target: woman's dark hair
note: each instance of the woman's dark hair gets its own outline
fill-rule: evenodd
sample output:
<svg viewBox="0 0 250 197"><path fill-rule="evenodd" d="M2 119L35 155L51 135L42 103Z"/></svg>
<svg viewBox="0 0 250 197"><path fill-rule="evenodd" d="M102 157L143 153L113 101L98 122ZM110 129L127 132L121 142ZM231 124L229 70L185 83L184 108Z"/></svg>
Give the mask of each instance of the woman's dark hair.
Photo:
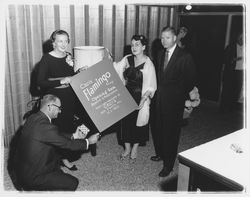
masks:
<svg viewBox="0 0 250 197"><path fill-rule="evenodd" d="M140 40L143 46L147 46L147 40L145 36L141 35L133 35L131 39L132 40L140 41L138 40Z"/></svg>
<svg viewBox="0 0 250 197"><path fill-rule="evenodd" d="M144 54L148 55L146 54L148 54L148 49L147 42L148 42L145 36L143 35L133 35L131 39L132 42L132 40L139 41L140 41L143 46L145 46Z"/></svg>
<svg viewBox="0 0 250 197"><path fill-rule="evenodd" d="M69 35L66 31L62 30L58 29L60 30L56 30L51 34L50 39L52 42L53 43L55 41L56 37L56 35L66 35L68 38L68 43L70 43L70 40Z"/></svg>
<svg viewBox="0 0 250 197"><path fill-rule="evenodd" d="M186 33L188 33L188 29L185 27L183 26L179 28L178 33L179 34L181 30Z"/></svg>

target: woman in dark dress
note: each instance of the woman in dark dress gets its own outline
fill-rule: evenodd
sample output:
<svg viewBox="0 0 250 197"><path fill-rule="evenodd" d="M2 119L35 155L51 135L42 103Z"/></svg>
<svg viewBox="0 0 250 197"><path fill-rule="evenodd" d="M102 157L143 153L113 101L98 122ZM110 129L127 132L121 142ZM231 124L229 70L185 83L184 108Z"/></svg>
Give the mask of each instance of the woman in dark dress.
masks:
<svg viewBox="0 0 250 197"><path fill-rule="evenodd" d="M120 156L121 161L125 158L130 155L130 159L135 160L137 156L137 151L139 143L145 142L148 138L148 133L149 125L148 127L149 110L150 100L153 96L156 89L156 78L154 66L149 57L144 54L146 47L147 42L145 37L141 35L134 35L131 40L131 47L132 55L128 55L123 58L120 62L114 63L114 67L115 67L120 77L123 81L126 87L136 102L139 106L139 110L134 111L123 119L122 122L121 141L125 144L125 148L124 152Z"/></svg>
<svg viewBox="0 0 250 197"><path fill-rule="evenodd" d="M74 75L73 64L70 53L66 52L69 41L69 36L67 32L63 30L57 30L52 33L50 38L52 42L53 46L53 50L51 52L44 54L40 61L39 65L38 78L37 84L45 94L52 94L60 98L62 105L62 111L58 118L54 120L54 124L58 126L60 132L73 133L75 130L74 123L75 103L76 96L69 84L70 82L70 77ZM75 170L77 168L67 161L69 160L63 160L64 164L70 169Z"/></svg>

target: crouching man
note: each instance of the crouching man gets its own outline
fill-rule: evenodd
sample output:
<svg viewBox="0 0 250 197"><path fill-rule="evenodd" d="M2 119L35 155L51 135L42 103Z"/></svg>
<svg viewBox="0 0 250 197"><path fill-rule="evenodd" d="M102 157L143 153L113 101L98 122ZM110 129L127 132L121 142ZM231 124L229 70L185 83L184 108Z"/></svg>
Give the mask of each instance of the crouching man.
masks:
<svg viewBox="0 0 250 197"><path fill-rule="evenodd" d="M99 135L98 133L91 136L87 139L83 139L86 137L86 133L81 132L80 126L78 127L73 135L65 136L59 133L57 126L51 123L51 120L56 118L61 111L61 102L59 98L53 95L49 94L44 96L41 102L40 111L29 116L23 127L19 141L16 154L17 162L16 170L17 180L24 190L49 191L60 191L64 190L73 191L77 189L79 182L77 178L69 174L64 173L61 169L60 166L61 157L57 149L80 150L88 149L89 144L94 144L98 141Z"/></svg>

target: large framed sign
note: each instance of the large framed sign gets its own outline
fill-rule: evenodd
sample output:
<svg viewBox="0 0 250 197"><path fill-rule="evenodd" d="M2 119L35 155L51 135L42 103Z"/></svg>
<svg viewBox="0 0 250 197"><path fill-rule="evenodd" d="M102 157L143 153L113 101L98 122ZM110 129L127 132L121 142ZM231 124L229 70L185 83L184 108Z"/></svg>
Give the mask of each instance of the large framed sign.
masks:
<svg viewBox="0 0 250 197"><path fill-rule="evenodd" d="M138 108L138 106L122 82L113 66L113 63L109 60L106 59L97 63L86 70L82 71L71 78L71 82L70 84L75 92L81 103L96 126L100 133Z"/></svg>

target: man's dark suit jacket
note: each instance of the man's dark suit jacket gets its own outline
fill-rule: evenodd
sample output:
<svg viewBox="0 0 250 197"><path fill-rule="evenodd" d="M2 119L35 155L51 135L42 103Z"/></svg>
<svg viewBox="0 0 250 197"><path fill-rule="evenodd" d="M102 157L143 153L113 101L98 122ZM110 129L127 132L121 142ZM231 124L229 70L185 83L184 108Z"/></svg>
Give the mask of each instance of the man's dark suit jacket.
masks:
<svg viewBox="0 0 250 197"><path fill-rule="evenodd" d="M221 97L221 106L222 110L232 110L233 108L235 103L237 103L241 93L241 91L243 84L243 71L241 70L235 70L236 65L237 61L237 43L233 43L226 47L224 54L224 59L223 61L225 65L223 72L223 85Z"/></svg>
<svg viewBox="0 0 250 197"><path fill-rule="evenodd" d="M160 51L156 60L157 68L158 69L157 74L158 81L157 100L158 107L160 103L160 108L158 108L159 112L162 114L170 113L178 111L183 111L184 109L185 100L188 98L188 94L194 86L195 78L195 66L191 55L184 50L176 46L176 47L168 63L167 67L163 72L163 68L165 56L165 50Z"/></svg>
<svg viewBox="0 0 250 197"><path fill-rule="evenodd" d="M157 86L155 119L152 126L152 135L153 137L156 155L161 157L163 161L164 170L170 172L173 168L175 162L178 146L179 138L181 130L181 122L182 120L185 102L189 95L189 91L193 88L195 79L195 66L193 62L192 57L185 51L176 46L165 70L163 70L164 61L165 57L165 50L161 50L156 60L158 85Z"/></svg>
<svg viewBox="0 0 250 197"><path fill-rule="evenodd" d="M237 43L233 43L229 45L225 48L224 57L223 61L225 65L223 76L223 79L224 81L229 80L231 81L233 76L232 76L236 66L237 50Z"/></svg>
<svg viewBox="0 0 250 197"><path fill-rule="evenodd" d="M50 123L49 119L43 112L39 111L29 117L24 125L20 138L17 149L17 173L19 181L25 184L29 185L40 184L37 182L41 181L41 177L56 170L60 169L60 156L58 152L57 153L57 148L67 149L72 150L83 150L87 148L87 143L85 139L77 140L71 140L69 136L64 136L59 133L57 126Z"/></svg>

